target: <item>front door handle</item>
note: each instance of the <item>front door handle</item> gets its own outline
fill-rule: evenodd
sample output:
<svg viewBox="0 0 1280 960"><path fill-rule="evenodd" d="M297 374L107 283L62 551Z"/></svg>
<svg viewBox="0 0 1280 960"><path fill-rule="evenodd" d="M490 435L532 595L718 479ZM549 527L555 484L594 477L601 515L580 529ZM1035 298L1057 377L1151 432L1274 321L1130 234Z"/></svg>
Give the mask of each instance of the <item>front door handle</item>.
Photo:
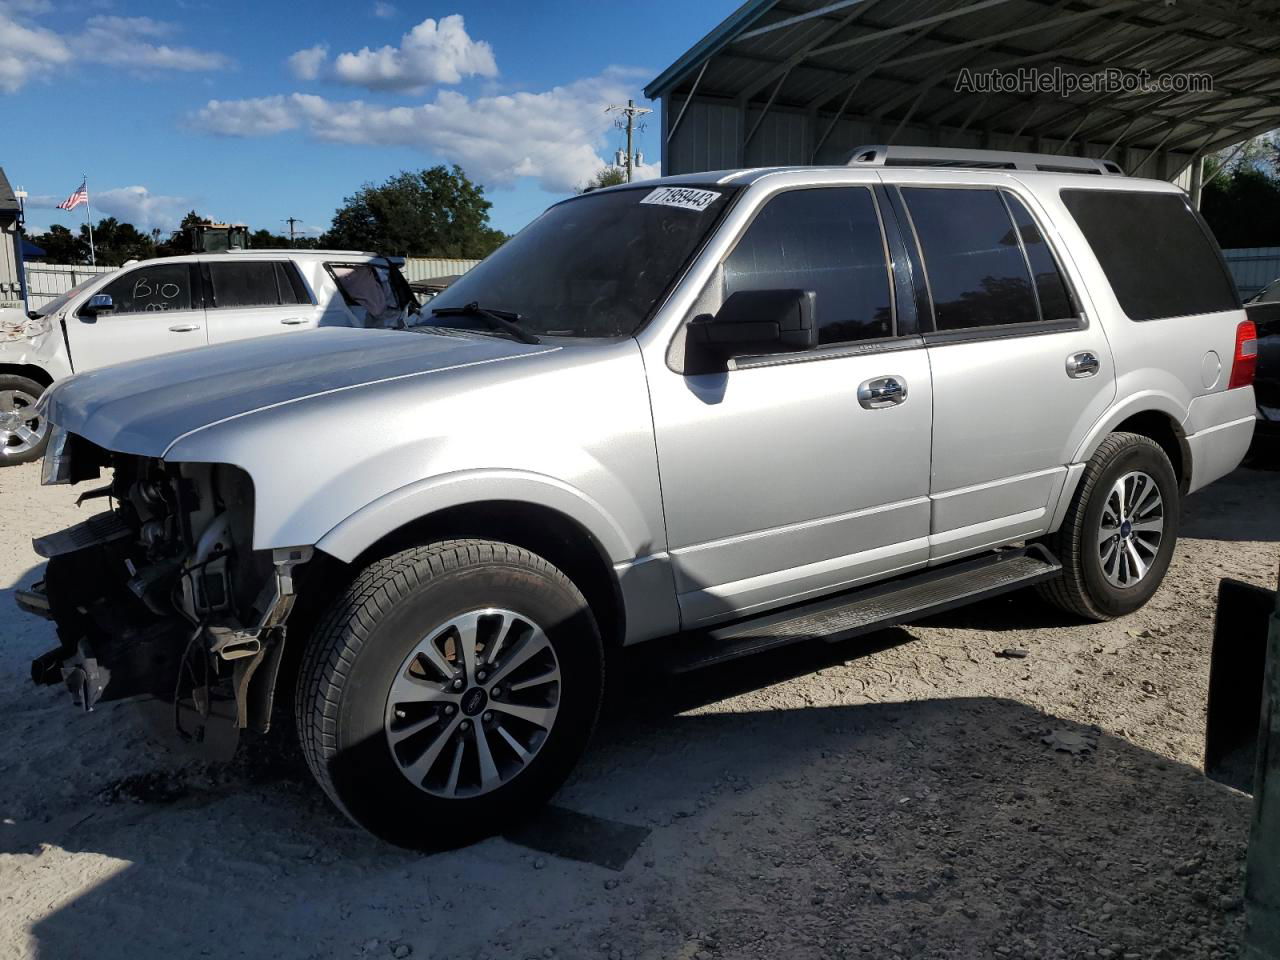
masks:
<svg viewBox="0 0 1280 960"><path fill-rule="evenodd" d="M286 325L300 325L305 324L308 322L306 318L298 318L286 318L281 320L280 323Z"/></svg>
<svg viewBox="0 0 1280 960"><path fill-rule="evenodd" d="M1092 352L1086 351L1072 355L1066 359L1066 371L1068 376L1073 379L1079 379L1089 377L1098 373L1100 368L1100 362L1097 355Z"/></svg>
<svg viewBox="0 0 1280 960"><path fill-rule="evenodd" d="M859 386L857 394L860 405L867 409L879 409L903 403L907 396L907 385L904 379L896 376L886 376L865 381Z"/></svg>
<svg viewBox="0 0 1280 960"><path fill-rule="evenodd" d="M185 324L175 324L168 327L169 331L174 332L192 332L200 329L200 324L187 323Z"/></svg>

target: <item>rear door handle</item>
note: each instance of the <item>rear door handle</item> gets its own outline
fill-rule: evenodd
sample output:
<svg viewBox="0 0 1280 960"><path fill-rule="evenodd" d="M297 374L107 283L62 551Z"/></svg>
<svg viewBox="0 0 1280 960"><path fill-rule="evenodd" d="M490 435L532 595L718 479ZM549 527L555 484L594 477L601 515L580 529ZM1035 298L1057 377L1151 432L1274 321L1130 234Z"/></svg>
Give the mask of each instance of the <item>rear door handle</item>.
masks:
<svg viewBox="0 0 1280 960"><path fill-rule="evenodd" d="M168 327L168 330L172 332L192 332L200 329L200 324L188 323L186 324L175 324Z"/></svg>
<svg viewBox="0 0 1280 960"><path fill-rule="evenodd" d="M1066 359L1066 371L1069 378L1078 379L1089 377L1098 373L1100 368L1100 362L1096 354L1086 351L1072 355Z"/></svg>
<svg viewBox="0 0 1280 960"><path fill-rule="evenodd" d="M286 325L300 325L305 324L308 322L306 318L298 318L286 318L281 320L280 323Z"/></svg>
<svg viewBox="0 0 1280 960"><path fill-rule="evenodd" d="M902 378L895 376L887 376L864 381L859 387L857 393L860 405L867 409L879 409L903 403L907 396L907 384Z"/></svg>

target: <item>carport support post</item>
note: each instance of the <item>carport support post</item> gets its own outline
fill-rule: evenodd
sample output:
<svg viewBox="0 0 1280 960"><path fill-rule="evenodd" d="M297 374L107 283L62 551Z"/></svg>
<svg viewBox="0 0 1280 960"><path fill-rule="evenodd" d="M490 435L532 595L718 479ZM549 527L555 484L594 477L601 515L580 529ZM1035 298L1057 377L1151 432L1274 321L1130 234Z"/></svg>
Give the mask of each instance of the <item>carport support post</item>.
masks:
<svg viewBox="0 0 1280 960"><path fill-rule="evenodd" d="M1270 620L1254 787L1254 803L1245 882L1246 927L1241 960L1280 960L1280 590L1277 590L1277 609Z"/></svg>
<svg viewBox="0 0 1280 960"><path fill-rule="evenodd" d="M1192 160L1191 169L1190 198L1193 209L1200 210L1203 184L1204 156L1198 153Z"/></svg>

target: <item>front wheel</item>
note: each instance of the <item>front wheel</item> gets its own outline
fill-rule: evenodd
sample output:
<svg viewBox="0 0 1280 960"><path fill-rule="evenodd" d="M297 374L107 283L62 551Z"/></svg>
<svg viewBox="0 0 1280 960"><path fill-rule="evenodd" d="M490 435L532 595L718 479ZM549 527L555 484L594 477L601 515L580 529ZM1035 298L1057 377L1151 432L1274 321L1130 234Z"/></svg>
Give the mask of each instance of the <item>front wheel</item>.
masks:
<svg viewBox="0 0 1280 960"><path fill-rule="evenodd" d="M0 376L0 467L34 461L42 457L48 442L49 427L47 421L36 413L36 404L44 389L42 385L26 377L7 374Z"/></svg>
<svg viewBox="0 0 1280 960"><path fill-rule="evenodd" d="M1164 450L1150 438L1128 432L1108 435L1088 463L1060 530L1046 541L1064 565L1061 577L1038 586L1041 594L1057 606L1091 620L1103 621L1133 612L1143 606L1157 590L1167 570L1175 546L1179 522L1180 495L1176 475Z"/></svg>
<svg viewBox="0 0 1280 960"><path fill-rule="evenodd" d="M369 565L337 600L310 639L299 674L296 707L299 734L311 770L334 803L355 822L390 842L417 849L447 849L500 831L537 810L563 782L585 748L597 716L603 688L603 651L597 626L580 591L545 559L511 545L483 540L453 540L408 549Z"/></svg>

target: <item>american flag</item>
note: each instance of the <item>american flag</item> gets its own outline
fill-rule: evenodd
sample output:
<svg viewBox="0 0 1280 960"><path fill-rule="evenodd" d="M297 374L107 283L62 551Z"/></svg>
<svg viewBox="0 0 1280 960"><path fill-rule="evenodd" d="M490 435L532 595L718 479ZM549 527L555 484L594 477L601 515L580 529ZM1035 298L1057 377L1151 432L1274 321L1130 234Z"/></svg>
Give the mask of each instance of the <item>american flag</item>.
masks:
<svg viewBox="0 0 1280 960"><path fill-rule="evenodd" d="M64 201L57 205L57 209L71 210L82 204L88 204L87 181L84 181L77 190Z"/></svg>

